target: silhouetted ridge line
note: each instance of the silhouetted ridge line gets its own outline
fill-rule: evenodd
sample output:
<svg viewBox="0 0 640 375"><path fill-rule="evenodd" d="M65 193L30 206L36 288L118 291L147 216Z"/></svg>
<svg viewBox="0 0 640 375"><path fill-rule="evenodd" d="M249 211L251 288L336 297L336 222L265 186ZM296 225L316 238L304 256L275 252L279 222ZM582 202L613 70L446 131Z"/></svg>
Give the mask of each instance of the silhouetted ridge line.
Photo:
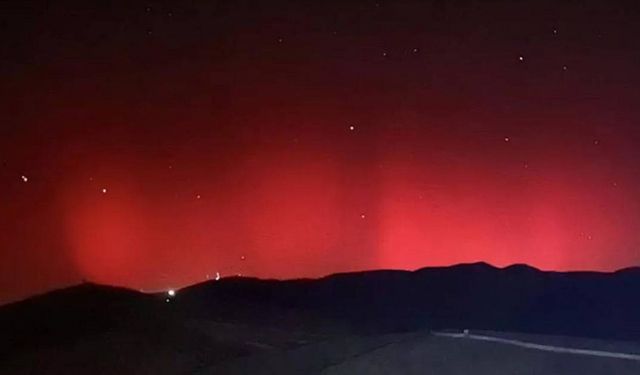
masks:
<svg viewBox="0 0 640 375"><path fill-rule="evenodd" d="M207 319L240 321L252 324L270 324L275 321L303 319L314 321L329 321L362 332L401 331L420 329L463 328L616 338L640 338L640 271L635 267L611 273L589 272L545 272L521 263L501 268L481 262L446 267L427 267L415 271L379 270L336 274L318 279L264 280L255 278L233 277L202 283L179 289L173 298L164 293L144 294L127 289L93 284L86 284L53 292L0 308L0 319L5 318L4 325L11 319L43 329L34 332L43 332L62 321L67 328L83 322L80 327L106 331L113 326L151 324L159 320L186 319Z"/></svg>

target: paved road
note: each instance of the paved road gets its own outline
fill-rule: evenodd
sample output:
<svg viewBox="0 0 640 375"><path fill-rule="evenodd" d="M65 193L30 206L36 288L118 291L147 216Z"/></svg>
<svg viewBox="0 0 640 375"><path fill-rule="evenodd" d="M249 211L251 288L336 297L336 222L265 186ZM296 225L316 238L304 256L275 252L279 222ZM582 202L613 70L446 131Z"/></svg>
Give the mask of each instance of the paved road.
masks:
<svg viewBox="0 0 640 375"><path fill-rule="evenodd" d="M426 335L412 340L407 340L375 350L327 367L320 374L325 375L351 375L356 374L379 375L396 374L481 375L632 375L640 374L640 361L634 359L605 356L582 355L560 350L543 350L520 344L533 344L518 341L518 345L491 339L470 339L453 336ZM553 349L574 349L561 347ZM547 349L548 345L542 345Z"/></svg>
<svg viewBox="0 0 640 375"><path fill-rule="evenodd" d="M363 374L372 375L381 374L496 375L640 375L640 355L636 354L539 344L512 337L508 339L484 335L434 334L424 332L404 335L375 336L334 340L305 346L291 350L274 352L254 357L247 357L205 370L204 374L261 374L346 375Z"/></svg>
<svg viewBox="0 0 640 375"><path fill-rule="evenodd" d="M531 349L559 353L566 353L580 355L621 359L629 360L640 361L640 355L636 354L614 352L606 351L564 347L540 344L518 340L475 334L454 333L436 332L432 332L434 336L473 340L486 341L516 346Z"/></svg>

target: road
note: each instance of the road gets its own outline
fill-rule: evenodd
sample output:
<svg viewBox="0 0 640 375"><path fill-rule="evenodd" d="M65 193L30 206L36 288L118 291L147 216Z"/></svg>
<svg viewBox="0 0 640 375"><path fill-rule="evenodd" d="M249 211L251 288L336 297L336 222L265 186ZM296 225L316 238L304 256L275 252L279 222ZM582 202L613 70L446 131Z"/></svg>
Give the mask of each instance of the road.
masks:
<svg viewBox="0 0 640 375"><path fill-rule="evenodd" d="M383 374L420 374L431 373L441 375L511 375L515 374L522 375L635 375L640 374L640 354L546 345L512 338L508 339L476 334L469 335L421 333L417 334L362 337L358 339L328 341L286 351L275 352L268 356L245 358L208 369L207 374L320 374L324 375Z"/></svg>
<svg viewBox="0 0 640 375"><path fill-rule="evenodd" d="M529 349L560 353L566 353L580 355L599 357L622 359L629 360L640 361L640 355L636 354L613 352L608 351L574 348L547 345L530 342L483 335L458 333L433 332L433 336L473 340L486 341L521 347Z"/></svg>

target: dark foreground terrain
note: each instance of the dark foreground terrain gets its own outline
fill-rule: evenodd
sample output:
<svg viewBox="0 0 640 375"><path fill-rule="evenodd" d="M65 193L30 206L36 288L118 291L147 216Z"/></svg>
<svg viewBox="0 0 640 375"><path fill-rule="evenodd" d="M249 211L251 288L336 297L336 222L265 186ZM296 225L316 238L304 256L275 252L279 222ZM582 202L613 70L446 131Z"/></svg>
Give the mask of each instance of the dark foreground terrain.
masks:
<svg viewBox="0 0 640 375"><path fill-rule="evenodd" d="M226 362L199 372L199 374L378 374L422 374L429 373L447 375L487 374L493 375L574 374L603 375L614 374L623 375L640 373L640 360L626 360L539 351L495 343L487 343L471 340L439 337L426 333L419 333L364 337L348 340L342 339L324 342L282 352L258 355ZM625 343L603 341L598 344L610 347L628 347ZM580 339L571 339L576 346L584 346L585 342Z"/></svg>
<svg viewBox="0 0 640 375"><path fill-rule="evenodd" d="M640 330L640 270L630 269L609 273L564 273L544 272L521 265L499 269L482 263L442 268L427 268L412 272L398 271L378 271L334 275L316 280L273 281L244 278L229 278L184 288L169 298L165 293L152 295L119 288L86 284L53 292L0 308L0 374L226 374L349 374L432 373L445 374L640 374L640 360L552 352L499 343L433 335L448 328L510 332L491 335L547 345L639 354Z"/></svg>

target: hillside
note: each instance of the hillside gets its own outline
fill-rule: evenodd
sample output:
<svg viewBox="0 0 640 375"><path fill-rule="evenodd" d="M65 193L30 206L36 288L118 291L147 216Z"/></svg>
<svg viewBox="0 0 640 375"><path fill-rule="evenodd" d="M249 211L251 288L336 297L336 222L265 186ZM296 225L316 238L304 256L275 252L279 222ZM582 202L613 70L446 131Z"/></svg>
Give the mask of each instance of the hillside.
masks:
<svg viewBox="0 0 640 375"><path fill-rule="evenodd" d="M0 307L0 327L4 335L0 345L1 373L41 373L44 365L47 373L148 373L179 373L202 370L240 358L270 358L275 353L292 353L299 348L310 350L323 342L334 342L337 348L345 345L355 352L370 350L380 343L395 342L394 335L419 333L448 329L487 330L535 334L539 337L562 336L621 340L640 340L640 302L636 297L640 284L640 272L634 268L611 273L579 272L544 272L525 265L516 265L500 269L483 263L447 267L425 268L411 272L385 270L331 275L320 279L288 280L283 281L233 277L190 286L177 291L175 296L169 298L165 293L145 294L126 289L90 284L63 289Z"/></svg>

